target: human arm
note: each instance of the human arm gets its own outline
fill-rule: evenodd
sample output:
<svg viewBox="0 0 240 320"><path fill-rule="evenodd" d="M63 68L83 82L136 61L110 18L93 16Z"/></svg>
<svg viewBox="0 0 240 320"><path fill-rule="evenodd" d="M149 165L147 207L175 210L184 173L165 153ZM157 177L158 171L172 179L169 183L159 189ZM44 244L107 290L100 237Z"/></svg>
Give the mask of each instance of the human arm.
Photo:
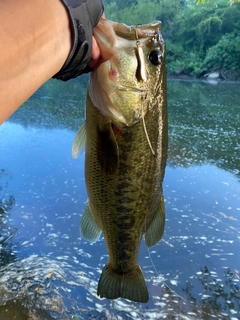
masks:
<svg viewBox="0 0 240 320"><path fill-rule="evenodd" d="M72 37L69 16L66 9L60 0L9 0L5 1L0 1L0 19L1 23L0 36L0 124L4 121L26 100L45 82L58 72L62 67L66 60L71 50L72 42ZM90 63L90 67L94 67L99 57L100 53L95 41L93 41L92 56Z"/></svg>

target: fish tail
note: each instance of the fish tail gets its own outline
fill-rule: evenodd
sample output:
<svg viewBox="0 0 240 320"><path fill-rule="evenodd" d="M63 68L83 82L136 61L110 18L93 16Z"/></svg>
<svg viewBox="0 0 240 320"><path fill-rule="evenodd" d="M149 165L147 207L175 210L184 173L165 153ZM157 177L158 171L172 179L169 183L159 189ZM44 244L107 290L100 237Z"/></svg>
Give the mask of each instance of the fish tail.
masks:
<svg viewBox="0 0 240 320"><path fill-rule="evenodd" d="M138 265L135 270L130 272L126 274L120 274L115 272L109 268L108 263L103 269L98 285L97 293L100 297L104 297L108 299L124 298L133 301L138 302L142 302L146 303L149 299L149 295L141 268Z"/></svg>

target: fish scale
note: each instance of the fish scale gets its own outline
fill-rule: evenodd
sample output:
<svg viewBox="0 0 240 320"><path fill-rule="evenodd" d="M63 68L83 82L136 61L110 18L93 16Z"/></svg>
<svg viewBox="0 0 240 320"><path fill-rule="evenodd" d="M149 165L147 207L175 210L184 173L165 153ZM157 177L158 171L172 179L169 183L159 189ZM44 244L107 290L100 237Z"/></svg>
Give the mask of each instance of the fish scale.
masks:
<svg viewBox="0 0 240 320"><path fill-rule="evenodd" d="M165 159L161 160L162 152L154 157L148 145L141 121L130 127L126 127L121 134L116 137L116 144L118 145L119 153L118 166L114 174L114 178L111 170L106 173L103 167L96 166L100 151L102 157L108 157L108 154L102 154L102 149L97 146L93 151L92 146L98 134L99 129L100 117L104 123L105 119L101 114L99 110L88 101L87 106L86 123L87 127L92 128L90 132L87 131L87 139L85 167L87 188L94 218L102 231L107 245L109 257L109 264L113 270L117 270L117 273L124 274L135 269L137 265L138 253L143 233L149 226L157 209L162 196L162 180L164 168ZM153 111L146 115L146 126L149 128L148 133L151 140L156 142L153 144L154 150L162 150L157 145L162 138L157 136L161 133L156 132L155 127L152 123L158 121L159 117L156 113L152 116ZM97 119L97 125L87 122ZM146 162L146 158L153 160ZM159 191L154 195L155 189ZM88 152L88 145L91 151L92 152ZM133 142L137 140L137 144Z"/></svg>
<svg viewBox="0 0 240 320"><path fill-rule="evenodd" d="M94 241L103 233L108 253L108 261L102 272L98 286L98 295L111 299L120 297L139 302L147 302L149 298L147 289L143 274L138 263L138 253L142 237L145 233L145 241L148 247L155 245L161 238L164 230L165 216L164 202L162 188L167 155L167 119L164 44L160 34L160 23L155 22L151 24L135 27L130 27L101 19L95 35L104 59L104 48L110 43L108 49L108 60L92 73L88 89L86 105L86 120L84 126L85 130L80 129L79 133L85 132L86 136L85 157L85 178L87 191L89 199L81 221L81 233L87 240ZM156 55L153 60L156 65L151 64L149 57L152 53L160 56L159 62ZM79 141L84 141L76 135L74 145ZM113 73L117 77L112 79ZM136 33L139 38L136 42Z"/></svg>

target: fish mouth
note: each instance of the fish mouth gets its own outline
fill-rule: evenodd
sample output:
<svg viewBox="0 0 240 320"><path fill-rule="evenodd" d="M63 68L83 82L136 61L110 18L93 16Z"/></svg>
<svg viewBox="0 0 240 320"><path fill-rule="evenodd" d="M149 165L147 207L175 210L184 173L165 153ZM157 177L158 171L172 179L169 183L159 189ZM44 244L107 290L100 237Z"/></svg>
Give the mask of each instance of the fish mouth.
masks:
<svg viewBox="0 0 240 320"><path fill-rule="evenodd" d="M142 94L146 92L146 90L144 89L140 89L136 87L132 86L123 86L119 84L116 85L115 83L116 89L117 89L124 92L132 92Z"/></svg>
<svg viewBox="0 0 240 320"><path fill-rule="evenodd" d="M143 90L132 87L120 87L119 90L127 92L132 92L141 94L145 93L146 90Z"/></svg>

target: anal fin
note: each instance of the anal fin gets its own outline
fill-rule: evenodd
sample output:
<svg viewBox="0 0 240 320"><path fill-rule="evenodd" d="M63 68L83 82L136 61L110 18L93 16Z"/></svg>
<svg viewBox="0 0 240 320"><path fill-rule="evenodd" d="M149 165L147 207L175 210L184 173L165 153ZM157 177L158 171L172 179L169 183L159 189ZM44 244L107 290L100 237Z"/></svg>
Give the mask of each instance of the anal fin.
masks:
<svg viewBox="0 0 240 320"><path fill-rule="evenodd" d="M157 244L160 240L161 239L164 232L165 220L165 211L164 198L162 195L161 200L158 209L151 223L145 233L145 242L148 248L149 248Z"/></svg>

